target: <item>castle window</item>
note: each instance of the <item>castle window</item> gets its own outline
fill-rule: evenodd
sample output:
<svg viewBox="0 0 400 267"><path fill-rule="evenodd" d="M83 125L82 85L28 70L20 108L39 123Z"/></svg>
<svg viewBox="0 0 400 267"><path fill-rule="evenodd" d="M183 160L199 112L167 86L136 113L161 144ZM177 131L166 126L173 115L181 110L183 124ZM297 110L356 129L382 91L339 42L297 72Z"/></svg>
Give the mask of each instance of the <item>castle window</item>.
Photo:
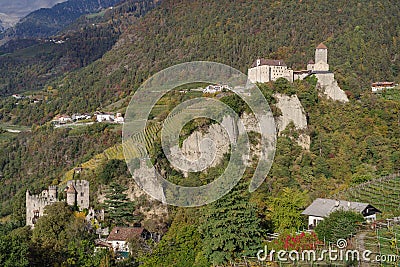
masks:
<svg viewBox="0 0 400 267"><path fill-rule="evenodd" d="M84 195L84 192L81 192L81 197L85 196Z"/></svg>
<svg viewBox="0 0 400 267"><path fill-rule="evenodd" d="M83 200L81 200L81 204L83 204Z"/></svg>

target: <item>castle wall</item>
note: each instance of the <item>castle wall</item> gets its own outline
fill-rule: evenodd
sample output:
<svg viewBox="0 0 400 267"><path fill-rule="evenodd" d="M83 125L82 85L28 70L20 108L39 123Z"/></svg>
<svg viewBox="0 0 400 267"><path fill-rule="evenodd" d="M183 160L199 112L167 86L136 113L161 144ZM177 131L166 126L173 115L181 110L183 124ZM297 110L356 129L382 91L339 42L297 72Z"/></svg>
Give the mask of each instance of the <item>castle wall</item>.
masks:
<svg viewBox="0 0 400 267"><path fill-rule="evenodd" d="M264 65L248 69L248 79L253 83L259 82L261 83L265 83L270 81L270 76L269 78L270 73L270 69L269 66L265 65Z"/></svg>
<svg viewBox="0 0 400 267"><path fill-rule="evenodd" d="M43 216L45 207L52 204L58 202L58 190L57 186L49 186L49 190L43 190L40 194L36 195L31 195L29 191L26 192L26 224L34 228L34 219ZM84 180L80 180L76 181L68 181L67 184L69 186L73 185L78 194L70 196L67 195L67 203L70 204L71 201L73 206L76 201L81 210L89 208L89 182ZM68 198L68 197L72 197L72 200Z"/></svg>
<svg viewBox="0 0 400 267"><path fill-rule="evenodd" d="M35 215L39 217L43 216L44 211L45 207L59 201L55 198L51 198L50 199L48 190L44 190L41 194L37 195L31 195L29 191L26 192L26 225L28 225L32 227L34 227L34 219Z"/></svg>
<svg viewBox="0 0 400 267"><path fill-rule="evenodd" d="M293 70L288 69L287 66L275 66L263 65L258 67L250 68L248 71L248 79L253 83L259 82L260 83L264 83L272 81L275 81L280 78L285 78L291 82L293 82Z"/></svg>

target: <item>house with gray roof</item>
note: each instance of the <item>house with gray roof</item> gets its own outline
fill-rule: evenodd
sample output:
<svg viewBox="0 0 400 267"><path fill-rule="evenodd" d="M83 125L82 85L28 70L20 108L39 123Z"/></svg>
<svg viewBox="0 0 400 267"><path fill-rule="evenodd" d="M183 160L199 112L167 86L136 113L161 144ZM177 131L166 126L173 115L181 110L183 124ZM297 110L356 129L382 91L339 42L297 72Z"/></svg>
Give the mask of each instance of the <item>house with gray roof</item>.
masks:
<svg viewBox="0 0 400 267"><path fill-rule="evenodd" d="M359 212L363 215L366 221L370 222L376 220L376 214L381 212L375 207L368 203L353 202L340 200L317 198L313 203L302 212L302 214L308 216L308 225L310 229L312 229L317 226L320 221L324 220L324 218L328 217L330 213L339 210Z"/></svg>

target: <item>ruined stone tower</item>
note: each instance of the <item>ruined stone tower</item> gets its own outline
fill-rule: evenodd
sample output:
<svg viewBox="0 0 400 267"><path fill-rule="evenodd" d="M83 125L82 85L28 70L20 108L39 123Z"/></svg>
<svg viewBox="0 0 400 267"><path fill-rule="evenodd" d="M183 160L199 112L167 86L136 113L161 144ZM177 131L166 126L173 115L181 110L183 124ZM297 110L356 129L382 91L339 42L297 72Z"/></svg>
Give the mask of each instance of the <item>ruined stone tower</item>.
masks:
<svg viewBox="0 0 400 267"><path fill-rule="evenodd" d="M26 225L33 227L37 220L40 216L43 216L44 209L45 207L54 203L58 201L57 186L49 186L48 190L44 190L41 194L37 195L31 195L28 189L26 192Z"/></svg>
<svg viewBox="0 0 400 267"><path fill-rule="evenodd" d="M89 208L89 182L85 180L72 180L67 182L67 204L72 206L76 204L80 209L80 210Z"/></svg>

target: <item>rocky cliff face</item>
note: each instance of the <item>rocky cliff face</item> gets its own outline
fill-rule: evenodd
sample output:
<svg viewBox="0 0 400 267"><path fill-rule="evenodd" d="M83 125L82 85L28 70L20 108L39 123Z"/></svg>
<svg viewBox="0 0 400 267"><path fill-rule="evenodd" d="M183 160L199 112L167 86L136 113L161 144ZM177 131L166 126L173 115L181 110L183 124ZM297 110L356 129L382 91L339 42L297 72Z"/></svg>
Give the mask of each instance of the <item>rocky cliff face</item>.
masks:
<svg viewBox="0 0 400 267"><path fill-rule="evenodd" d="M344 91L340 88L337 82L334 77L334 73L324 73L322 74L315 74L318 80L317 86L328 98L345 103L349 101L347 96Z"/></svg>
<svg viewBox="0 0 400 267"><path fill-rule="evenodd" d="M310 149L311 141L310 136L303 132L301 132L307 129L307 120L305 112L303 107L300 101L297 96L298 95L289 96L277 93L273 96L277 99L276 107L280 109L283 114L277 118L276 117L277 130L279 134L286 129L290 122L294 123L296 129L300 131L301 133L297 141L300 146L304 149Z"/></svg>

